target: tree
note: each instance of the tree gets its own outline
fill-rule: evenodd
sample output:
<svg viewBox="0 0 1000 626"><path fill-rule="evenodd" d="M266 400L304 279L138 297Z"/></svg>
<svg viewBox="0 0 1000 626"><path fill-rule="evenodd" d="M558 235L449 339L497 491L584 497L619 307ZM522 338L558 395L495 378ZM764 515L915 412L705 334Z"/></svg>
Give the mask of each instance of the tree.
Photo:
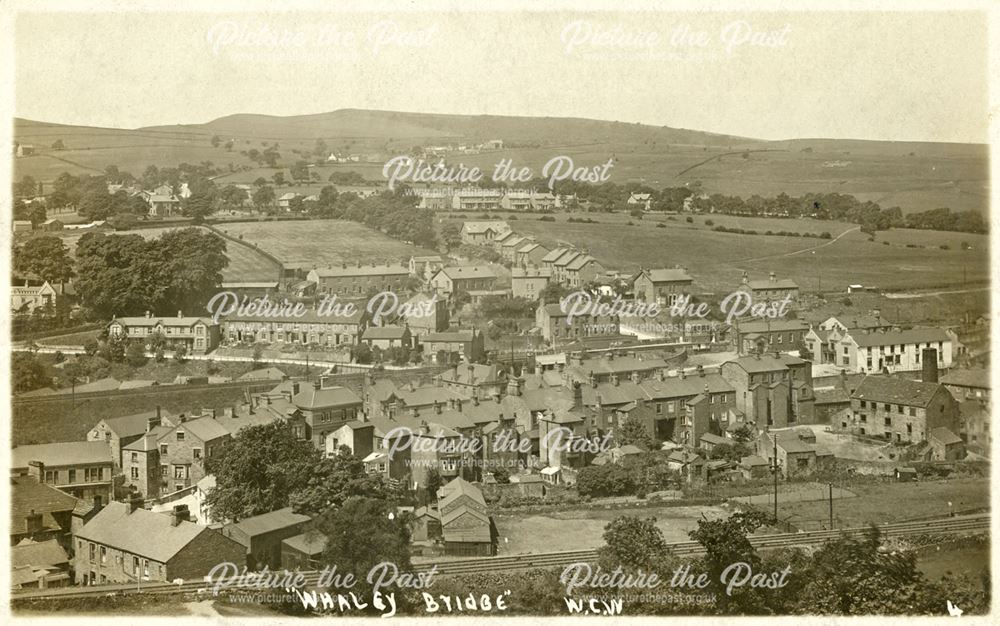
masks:
<svg viewBox="0 0 1000 626"><path fill-rule="evenodd" d="M429 502L434 502L437 498L437 493L443 484L443 479L436 467L428 470L426 477L426 492Z"/></svg>
<svg viewBox="0 0 1000 626"><path fill-rule="evenodd" d="M752 452L749 447L741 443L724 443L713 446L710 456L711 459L720 459L732 461L737 463L741 461L743 457L750 456Z"/></svg>
<svg viewBox="0 0 1000 626"><path fill-rule="evenodd" d="M305 484L291 495L290 502L296 512L312 516L318 515L333 507L339 507L350 497L366 497L386 499L388 495L388 489L381 475L368 474L362 460L352 454L350 449L343 445L338 454L331 457L325 457L314 467Z"/></svg>
<svg viewBox="0 0 1000 626"><path fill-rule="evenodd" d="M34 390L48 385L51 381L46 374L44 365L39 361L35 355L28 352L14 352L11 360L12 384L15 392L20 393Z"/></svg>
<svg viewBox="0 0 1000 626"><path fill-rule="evenodd" d="M187 360L187 349L186 344L180 344L175 348L174 353L174 360L178 363L184 364Z"/></svg>
<svg viewBox="0 0 1000 626"><path fill-rule="evenodd" d="M635 492L636 486L633 474L621 465L613 464L608 464L599 466L591 465L578 470L577 491L581 496L590 497L602 497L628 495Z"/></svg>
<svg viewBox="0 0 1000 626"><path fill-rule="evenodd" d="M125 357L128 364L132 367L138 368L144 365L147 360L144 347L141 342L136 341L129 344L127 348Z"/></svg>
<svg viewBox="0 0 1000 626"><path fill-rule="evenodd" d="M748 424L744 423L733 430L731 433L733 440L738 443L746 443L755 439L756 434L753 428Z"/></svg>
<svg viewBox="0 0 1000 626"><path fill-rule="evenodd" d="M28 174L22 177L21 181L13 185L13 196L20 198L32 198L37 195L38 188L38 184L34 178Z"/></svg>
<svg viewBox="0 0 1000 626"><path fill-rule="evenodd" d="M314 524L316 530L327 539L320 561L324 563L337 564L337 572L352 573L357 579L357 583L351 591L363 597L371 597L372 585L366 578L371 570L382 563L392 563L400 573L411 571L409 514L397 514L393 502L367 497L351 497L340 507L329 509L317 518ZM382 593L400 591L396 586L381 589Z"/></svg>
<svg viewBox="0 0 1000 626"><path fill-rule="evenodd" d="M280 187L286 184L286 181L284 176L284 172L276 172L272 177L272 181L276 187Z"/></svg>
<svg viewBox="0 0 1000 626"><path fill-rule="evenodd" d="M181 210L182 214L186 217L194 218L195 222L199 223L215 211L215 198L213 193L205 191L192 191L191 195L183 200Z"/></svg>
<svg viewBox="0 0 1000 626"><path fill-rule="evenodd" d="M235 520L268 512L289 506L291 494L308 486L313 469L322 460L322 453L313 446L311 441L297 438L291 424L279 420L266 424L250 426L240 429L230 443L208 461L205 469L216 475L216 487L208 493L207 503L219 518Z"/></svg>
<svg viewBox="0 0 1000 626"><path fill-rule="evenodd" d="M309 173L308 162L299 159L290 169L290 174L293 180L300 181L305 181L309 180Z"/></svg>
<svg viewBox="0 0 1000 626"><path fill-rule="evenodd" d="M120 363L124 361L126 356L127 340L124 336L118 335L111 335L101 345L96 355L111 363Z"/></svg>
<svg viewBox="0 0 1000 626"><path fill-rule="evenodd" d="M93 338L88 338L83 344L83 348L86 355L91 356L96 355L100 347L100 346L97 340Z"/></svg>
<svg viewBox="0 0 1000 626"><path fill-rule="evenodd" d="M459 247L462 243L461 233L462 227L456 222L447 222L441 228L441 238L448 251Z"/></svg>
<svg viewBox="0 0 1000 626"><path fill-rule="evenodd" d="M261 210L266 207L272 206L276 198L275 192L272 187L266 185L258 188L253 195L253 203L258 210Z"/></svg>
<svg viewBox="0 0 1000 626"><path fill-rule="evenodd" d="M47 235L39 237L34 237L28 240L22 245L14 248L14 268L16 272L31 275L54 284L64 283L74 276L72 264L68 249L58 237Z"/></svg>
<svg viewBox="0 0 1000 626"><path fill-rule="evenodd" d="M734 590L731 596L727 594L726 587L722 582L722 572L735 563L747 563L753 572L760 571L761 558L749 540L749 536L764 524L767 518L764 513L757 511L735 513L724 519L711 520L699 519L697 528L688 533L691 538L701 544L706 553L702 560L702 569L708 576L710 583L706 591L711 590L715 595L717 608L724 613L760 613L764 602L763 590L744 587Z"/></svg>
<svg viewBox="0 0 1000 626"><path fill-rule="evenodd" d="M917 568L915 552L902 550L887 550L882 547L880 533L875 526L865 536L857 538L845 536L827 542L814 554L807 568L796 577L806 582L799 594L797 612L844 614L898 614L945 613L945 599L958 600L941 587L953 585L959 581L945 581L943 585L929 583ZM973 609L976 599L966 596L967 604L959 604L965 610Z"/></svg>
<svg viewBox="0 0 1000 626"><path fill-rule="evenodd" d="M630 568L643 568L648 570L655 564L668 556L668 547L661 531L656 525L655 518L643 519L631 516L621 516L606 525L603 534L605 546L601 548L601 556L610 559L614 564Z"/></svg>
<svg viewBox="0 0 1000 626"><path fill-rule="evenodd" d="M630 415L624 422L615 434L615 440L619 446L632 444L637 446L644 450L649 450L655 448L655 441L653 437L642 418L636 415Z"/></svg>
<svg viewBox="0 0 1000 626"><path fill-rule="evenodd" d="M212 146L217 148L220 144L221 142L221 138L217 135L213 135L211 139L211 144Z"/></svg>

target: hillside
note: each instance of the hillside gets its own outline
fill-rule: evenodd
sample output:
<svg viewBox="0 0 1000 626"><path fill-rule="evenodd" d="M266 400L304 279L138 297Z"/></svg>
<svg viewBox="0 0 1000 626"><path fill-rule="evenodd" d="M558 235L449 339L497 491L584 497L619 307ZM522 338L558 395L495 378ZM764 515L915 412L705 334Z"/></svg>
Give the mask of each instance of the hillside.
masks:
<svg viewBox="0 0 1000 626"><path fill-rule="evenodd" d="M30 175L48 183L65 170L75 174L97 173L110 163L138 174L150 164L161 166L208 161L233 171L229 183L261 175L242 151L278 143L284 167L301 158L291 151L311 152L317 139L323 138L330 150L366 155L368 162L319 168L324 181L331 171L355 170L370 178L378 178L383 160L417 145L475 144L492 139L504 140L504 150L452 156L451 161L477 166L488 173L501 158L513 158L515 165L530 167L536 174L551 157L565 154L581 165L592 166L613 158L612 182L642 182L657 188L701 183L705 191L745 196L829 192L848 193L908 212L943 207L988 211L988 149L986 145L814 138L766 141L668 127L573 118L542 118L430 114L344 109L327 113L283 117L247 114L231 115L202 124L146 127L132 130L61 125L20 119L15 120L15 141L36 145L36 155L15 159L15 178ZM209 144L214 135L235 142L232 151ZM67 149L56 151L49 146L60 139Z"/></svg>

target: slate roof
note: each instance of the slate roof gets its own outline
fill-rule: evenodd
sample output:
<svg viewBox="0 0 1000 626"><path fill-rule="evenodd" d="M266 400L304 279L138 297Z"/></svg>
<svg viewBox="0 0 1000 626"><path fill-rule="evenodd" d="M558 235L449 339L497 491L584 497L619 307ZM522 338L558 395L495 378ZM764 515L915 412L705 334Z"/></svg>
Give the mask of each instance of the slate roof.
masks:
<svg viewBox="0 0 1000 626"><path fill-rule="evenodd" d="M787 279L777 279L773 281L766 279L762 279L760 280L752 280L748 281L749 287L753 290L784 289L798 289L798 285L793 280Z"/></svg>
<svg viewBox="0 0 1000 626"><path fill-rule="evenodd" d="M11 467L16 469L27 468L29 461L40 461L48 467L76 466L85 464L112 463L113 459L110 444L105 441L85 441L83 442L65 442L19 446L14 448L11 453Z"/></svg>
<svg viewBox="0 0 1000 626"><path fill-rule="evenodd" d="M282 543L298 551L311 556L315 556L321 554L325 549L327 540L326 536L318 532L307 532L285 539Z"/></svg>
<svg viewBox="0 0 1000 626"><path fill-rule="evenodd" d="M947 428L943 427L939 427L932 429L928 435L928 439L932 438L938 441L944 445L950 445L962 443L962 439Z"/></svg>
<svg viewBox="0 0 1000 626"><path fill-rule="evenodd" d="M310 521L310 516L294 513L290 506L282 509L243 519L237 522L226 525L225 529L237 528L250 537L260 535Z"/></svg>
<svg viewBox="0 0 1000 626"><path fill-rule="evenodd" d="M693 282L693 278L688 274L686 270L678 268L663 268L659 269L650 269L643 272L653 283L684 282Z"/></svg>
<svg viewBox="0 0 1000 626"><path fill-rule="evenodd" d="M45 484L40 483L32 476L17 476L11 478L11 521L10 534L22 534L27 532L26 518L33 509L36 514L42 514L43 527L50 529L60 529L59 525L51 514L74 510L79 501L74 497L60 490Z"/></svg>
<svg viewBox="0 0 1000 626"><path fill-rule="evenodd" d="M156 417L156 410L136 414L112 418L106 418L102 420L112 431L120 437L129 437L139 435L146 432L149 420ZM167 414L161 412L162 417Z"/></svg>
<svg viewBox="0 0 1000 626"><path fill-rule="evenodd" d="M250 371L240 376L237 380L283 380L286 375L282 370L274 367L268 367Z"/></svg>
<svg viewBox="0 0 1000 626"><path fill-rule="evenodd" d="M122 550L164 563L175 556L199 535L204 532L214 532L207 527L183 520L173 527L171 515L156 513L140 508L130 513L128 503L110 502L76 533L76 537Z"/></svg>
<svg viewBox="0 0 1000 626"><path fill-rule="evenodd" d="M362 400L351 390L345 387L331 387L316 390L313 385L303 385L299 393L292 398L292 402L301 409L313 409L357 404L361 404Z"/></svg>
<svg viewBox="0 0 1000 626"><path fill-rule="evenodd" d="M919 407L926 407L936 392L943 386L939 383L929 383L879 375L869 375L864 378L851 397L854 399L883 402Z"/></svg>
<svg viewBox="0 0 1000 626"><path fill-rule="evenodd" d="M463 232L471 234L478 234L485 233L489 228L496 232L501 231L511 231L509 224L505 221L467 221L463 223Z"/></svg>
<svg viewBox="0 0 1000 626"><path fill-rule="evenodd" d="M409 268L399 264L362 264L359 268L356 262L355 264L342 264L339 266L320 268L316 268L312 270L318 278L346 277L365 276L400 275L409 275Z"/></svg>
<svg viewBox="0 0 1000 626"><path fill-rule="evenodd" d="M569 271L577 271L583 268L592 262L600 264L596 259L588 255L581 255L568 264L566 268Z"/></svg>
<svg viewBox="0 0 1000 626"><path fill-rule="evenodd" d="M200 440L207 442L229 435L231 432L222 425L211 416L207 416L190 420L178 426L178 429L183 428L191 433Z"/></svg>
<svg viewBox="0 0 1000 626"><path fill-rule="evenodd" d="M939 328L916 328L907 330L865 333L861 332L849 332L848 334L859 347L864 347L945 342L950 340L945 331Z"/></svg>
<svg viewBox="0 0 1000 626"><path fill-rule="evenodd" d="M719 444L727 444L731 441L723 437L719 436L711 433L706 433L701 436L700 441L718 445Z"/></svg>
<svg viewBox="0 0 1000 626"><path fill-rule="evenodd" d="M66 552L54 538L46 541L25 543L12 547L10 556L11 566L16 567L33 566L37 567L58 566L68 563L69 558Z"/></svg>
<svg viewBox="0 0 1000 626"><path fill-rule="evenodd" d="M190 316L168 317L161 317L153 316L149 317L141 316L135 316L133 317L119 317L114 319L111 323L117 321L126 326L153 327L159 324L166 327L189 327L198 322L202 322L210 326L214 325L211 318Z"/></svg>
<svg viewBox="0 0 1000 626"><path fill-rule="evenodd" d="M408 332L408 328L401 326L392 326L374 327L375 326L366 328L362 337L365 340L378 340L382 339L393 340L400 340L404 338Z"/></svg>
<svg viewBox="0 0 1000 626"><path fill-rule="evenodd" d="M556 248L544 256L542 260L543 263L548 263L553 262L560 258L564 254L568 251L566 248Z"/></svg>
<svg viewBox="0 0 1000 626"><path fill-rule="evenodd" d="M419 338L421 343L440 342L469 342L473 340L474 336L474 331L470 330L459 330L457 331L433 332L425 334Z"/></svg>
<svg viewBox="0 0 1000 626"><path fill-rule="evenodd" d="M756 320L739 323L739 329L740 333L760 333L769 332L802 331L809 330L809 324L801 320L787 319L780 319L776 320Z"/></svg>
<svg viewBox="0 0 1000 626"><path fill-rule="evenodd" d="M978 368L976 369L954 369L940 378L941 384L983 389L991 389L990 372L986 369Z"/></svg>
<svg viewBox="0 0 1000 626"><path fill-rule="evenodd" d="M453 280L460 279L475 279L496 278L496 274L492 268L486 265L477 265L473 266L464 266L444 267L438 271Z"/></svg>
<svg viewBox="0 0 1000 626"><path fill-rule="evenodd" d="M738 365L748 373L758 373L785 370L791 365L799 365L807 363L803 360L786 354L781 354L776 357L772 355L765 354L763 355L743 356L725 363L734 363Z"/></svg>

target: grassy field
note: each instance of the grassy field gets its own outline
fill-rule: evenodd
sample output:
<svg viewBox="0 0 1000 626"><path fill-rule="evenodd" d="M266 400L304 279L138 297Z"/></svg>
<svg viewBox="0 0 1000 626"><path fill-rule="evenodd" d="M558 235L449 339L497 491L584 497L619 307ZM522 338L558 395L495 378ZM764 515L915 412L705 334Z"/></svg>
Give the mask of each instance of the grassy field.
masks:
<svg viewBox="0 0 1000 626"><path fill-rule="evenodd" d="M963 538L934 546L928 546L918 550L918 567L930 580L935 580L947 575L963 575L975 577L982 573L990 572L990 542L988 536L975 536Z"/></svg>
<svg viewBox="0 0 1000 626"><path fill-rule="evenodd" d="M969 282L989 280L988 236L958 233L900 230L878 233L874 242L849 224L811 220L791 220L695 216L693 225L686 222L684 216L676 216L674 222L655 217L632 221L621 215L587 214L600 224L567 223L564 215L552 223L525 216L510 224L518 234L529 234L550 245L571 244L584 248L610 269L634 271L640 267L670 267L676 264L688 267L699 288L712 291L727 291L738 285L743 272L748 270L753 278L764 278L771 272L795 280L805 291L842 290L855 283L887 289L904 289L925 286L953 284L964 275ZM797 237L735 234L712 231L715 224L764 231L830 232L833 238L848 231L837 240ZM960 242L969 242L973 249L962 251ZM656 226L655 222L667 224L663 229Z"/></svg>
<svg viewBox="0 0 1000 626"><path fill-rule="evenodd" d="M77 399L75 407L69 395L45 402L14 403L12 415L12 446L49 442L85 440L87 432L101 419L130 415L155 409L157 405L172 413L190 412L203 408L221 408L241 402L244 389L239 387L189 389L184 386L177 386L162 393L148 394L141 390L97 398Z"/></svg>
<svg viewBox="0 0 1000 626"><path fill-rule="evenodd" d="M724 508L709 506L694 506L690 507L649 507L630 509L622 508L602 509L598 508L555 511L548 513L514 514L499 514L494 517L500 537L500 554L519 554L596 548L604 545L603 534L606 525L621 515L630 515L645 518L654 517L667 542L689 541L687 532L697 527L697 521L704 515L711 520L725 517L728 513Z"/></svg>
<svg viewBox="0 0 1000 626"><path fill-rule="evenodd" d="M69 126L24 120L15 121L15 140L36 145L39 155L14 159L15 179L28 175L50 183L60 173L95 174L111 163L138 175L150 164L173 167L181 163L213 162L216 166L237 171L228 182L248 182L261 175L269 179L275 170L255 171L257 166L239 152L278 143L284 169L311 152L317 138L323 138L330 150L363 155L372 162L316 168L324 181L331 171L356 171L370 179L381 180L381 163L415 145L473 143L495 138L523 146L475 154L452 155L448 163L479 167L488 177L500 159L507 159L540 175L545 164L558 154L572 158L576 167L593 167L614 159L610 175L613 183L640 182L656 188L700 184L706 192L745 196L831 192L848 193L908 212L944 207L988 211L988 151L986 145L817 139L763 141L666 127L580 119L433 115L378 111L344 110L321 114L285 117L234 114L205 124L166 126L129 130ZM234 142L233 151L209 145L213 134ZM56 152L47 147L60 138L68 149Z"/></svg>
<svg viewBox="0 0 1000 626"><path fill-rule="evenodd" d="M867 484L861 483L848 487L858 496L834 501L834 515L844 527L858 527L873 523L886 523L931 516L946 516L949 511L948 502L952 502L954 511L958 511L989 506L990 498L989 480L981 478L957 478L957 479L903 483L881 483ZM828 503L824 501L781 503L779 497L779 517L785 519L790 517L793 524L798 520L823 520L828 518Z"/></svg>
<svg viewBox="0 0 1000 626"><path fill-rule="evenodd" d="M222 271L224 281L264 281L271 280L275 281L279 280L280 269L276 264L265 256L255 251L251 247L227 241L226 246L226 254L230 261L229 266ZM141 228L117 234L137 234L148 240L157 238L166 233L177 229L191 227L185 226ZM71 231L64 231L59 235L72 254L75 250L78 241L84 234ZM202 230L209 232L206 228Z"/></svg>
<svg viewBox="0 0 1000 626"><path fill-rule="evenodd" d="M299 263L319 266L344 263L399 261L408 260L410 256L435 254L432 251L398 241L355 222L338 220L236 223L219 225L219 230L257 245L285 263Z"/></svg>

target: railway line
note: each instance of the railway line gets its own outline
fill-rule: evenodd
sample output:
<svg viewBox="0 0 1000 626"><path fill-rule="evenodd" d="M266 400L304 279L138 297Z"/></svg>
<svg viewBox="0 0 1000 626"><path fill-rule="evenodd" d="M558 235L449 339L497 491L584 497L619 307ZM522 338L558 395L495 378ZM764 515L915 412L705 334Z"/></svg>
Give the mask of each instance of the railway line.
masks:
<svg viewBox="0 0 1000 626"><path fill-rule="evenodd" d="M487 571L491 572L563 567L580 562L595 561L598 557L598 551L593 549L571 551L462 559L421 563L413 566L414 572L425 572L435 567L439 576L462 575ZM39 599L64 599L127 595L139 593L156 595L169 594L211 593L211 585L204 580L175 583L136 583L23 591L15 591L12 595L12 602ZM991 517L986 513L962 516L878 525L883 537L900 537L927 534L945 534L989 530ZM859 536L868 531L868 526L849 529L776 534L751 537L751 543L758 549L771 549L819 544L842 535ZM698 542L688 541L668 544L675 555L694 556L703 552ZM316 585L319 577L318 571L303 572L307 587Z"/></svg>

